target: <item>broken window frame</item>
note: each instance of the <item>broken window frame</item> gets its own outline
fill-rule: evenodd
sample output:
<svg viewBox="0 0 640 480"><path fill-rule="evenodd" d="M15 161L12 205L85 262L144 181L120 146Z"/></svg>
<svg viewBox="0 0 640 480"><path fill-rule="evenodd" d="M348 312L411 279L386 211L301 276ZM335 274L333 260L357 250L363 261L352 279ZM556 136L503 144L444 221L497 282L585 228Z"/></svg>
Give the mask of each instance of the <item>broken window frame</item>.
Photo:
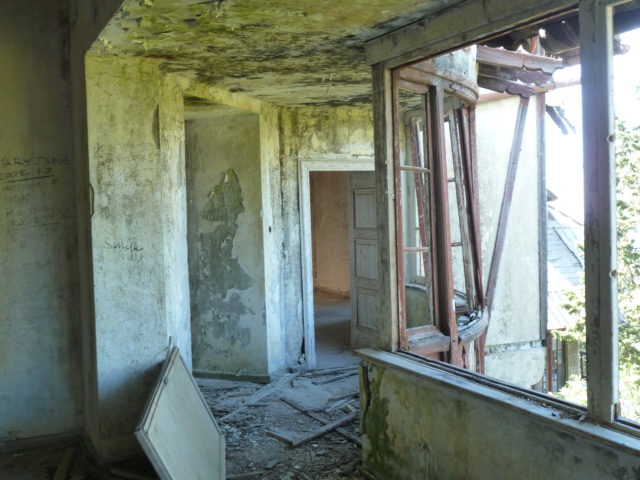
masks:
<svg viewBox="0 0 640 480"><path fill-rule="evenodd" d="M396 309L398 298L394 290L396 265L392 259L394 249L394 217L392 180L394 176L392 119L393 103L391 92L393 70L418 59L427 59L496 37L525 25L539 24L543 20L579 11L580 21L580 46L582 61L585 210L585 266L587 350L589 358L587 377L588 399L586 420L602 424L631 435L640 436L640 428L634 423L618 417L618 394L617 321L615 229L615 153L613 149L612 66L612 8L632 0L565 0L543 3L514 0L497 1L489 7L479 0L471 0L455 9L447 9L422 22L418 22L370 41L366 46L367 59L372 67L374 123L376 138L376 161L379 220L384 227L379 234L381 264L389 266L389 276L384 279L387 297L382 299L381 308L388 317L383 324L391 330L381 335L381 343L394 352L397 348L397 339L393 333L399 322ZM529 398L547 397L530 391ZM499 387L501 382L490 379L485 380Z"/></svg>
<svg viewBox="0 0 640 480"><path fill-rule="evenodd" d="M486 331L487 321L483 316L484 302L480 253L474 128L477 91L475 85L453 72L445 72L426 62L419 62L395 70L392 75L394 155L394 177L396 220L396 248L399 348L469 368L471 344ZM431 303L434 324L411 327L407 326L406 277L406 254L423 255L424 271L430 270L431 285L425 282L427 303ZM401 88L421 95L421 108L402 115L399 93ZM454 289L453 249L461 247L465 292L459 292ZM452 182L455 186L458 227L460 232L460 242L452 242L449 187ZM404 218L418 219L419 247L407 247L404 237L405 230L413 231L416 226L403 224ZM402 185L402 173L414 174L416 202L406 205L406 193ZM403 162L401 152L404 145L411 160ZM465 314L470 320L464 325L458 326L458 319ZM401 135L401 124L405 127L406 142L402 146ZM456 307L455 298L463 298L467 305ZM422 149L418 129L420 121L423 126ZM445 87L448 95L449 110L445 112ZM449 162L454 172L447 172ZM420 211L425 205L428 212Z"/></svg>

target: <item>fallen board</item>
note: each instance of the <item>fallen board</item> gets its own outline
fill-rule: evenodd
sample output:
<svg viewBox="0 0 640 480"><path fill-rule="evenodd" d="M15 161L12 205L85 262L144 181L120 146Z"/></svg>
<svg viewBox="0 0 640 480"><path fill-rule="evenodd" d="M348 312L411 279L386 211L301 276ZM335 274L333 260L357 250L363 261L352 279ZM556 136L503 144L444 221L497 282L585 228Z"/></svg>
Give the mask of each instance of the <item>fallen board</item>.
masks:
<svg viewBox="0 0 640 480"><path fill-rule="evenodd" d="M174 347L168 355L138 427L135 432L136 437L162 480L223 480L225 476L225 441L222 433L203 398L194 380L181 357L178 349Z"/></svg>

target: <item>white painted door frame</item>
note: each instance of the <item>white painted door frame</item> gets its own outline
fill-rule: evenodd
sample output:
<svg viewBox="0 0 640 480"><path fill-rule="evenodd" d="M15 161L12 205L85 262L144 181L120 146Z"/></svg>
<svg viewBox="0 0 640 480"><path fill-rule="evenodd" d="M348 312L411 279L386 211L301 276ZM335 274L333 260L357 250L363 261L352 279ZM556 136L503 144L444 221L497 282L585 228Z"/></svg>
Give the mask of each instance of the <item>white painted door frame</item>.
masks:
<svg viewBox="0 0 640 480"><path fill-rule="evenodd" d="M313 368L316 364L316 352L315 343L313 282L312 251L311 209L310 186L310 171L374 171L374 156L356 156L344 154L318 155L313 158L299 158L299 189L301 241L303 316L303 325L306 363L308 368Z"/></svg>

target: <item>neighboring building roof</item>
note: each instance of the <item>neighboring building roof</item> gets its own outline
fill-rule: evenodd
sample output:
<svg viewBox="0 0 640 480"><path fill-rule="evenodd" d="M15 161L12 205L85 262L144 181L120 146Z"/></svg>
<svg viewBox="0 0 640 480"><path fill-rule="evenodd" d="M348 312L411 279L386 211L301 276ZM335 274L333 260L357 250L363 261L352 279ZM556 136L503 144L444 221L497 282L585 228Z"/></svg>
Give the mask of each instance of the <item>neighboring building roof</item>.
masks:
<svg viewBox="0 0 640 480"><path fill-rule="evenodd" d="M548 330L560 330L569 328L574 325L577 319L561 307L566 300L563 292L578 287L582 282L582 276L584 269L584 261L583 254L579 247L583 242L583 225L579 222L556 208L549 202L548 207L547 240L548 294Z"/></svg>

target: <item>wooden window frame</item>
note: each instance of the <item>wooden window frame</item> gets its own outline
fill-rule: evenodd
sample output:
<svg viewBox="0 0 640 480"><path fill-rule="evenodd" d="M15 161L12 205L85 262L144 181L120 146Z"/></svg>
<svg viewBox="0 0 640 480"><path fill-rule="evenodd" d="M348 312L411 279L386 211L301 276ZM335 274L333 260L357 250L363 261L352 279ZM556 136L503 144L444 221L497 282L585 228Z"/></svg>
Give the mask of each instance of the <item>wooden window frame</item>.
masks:
<svg viewBox="0 0 640 480"><path fill-rule="evenodd" d="M476 183L474 121L477 87L466 79L451 72L442 72L427 62L419 62L411 66L395 70L392 75L395 210L396 259L399 348L446 361L459 366L470 367L470 344L483 334L488 324L483 315L484 306L479 235L478 207ZM405 280L405 257L406 253L421 253L430 255L434 324L409 328L406 321ZM405 230L402 179L403 172L425 174L415 184L416 207L422 247L407 247L403 238ZM466 298L475 319L467 325L459 328L454 303L455 298L452 249L456 246L462 247ZM419 165L419 140L415 115L403 120L400 110L399 89L405 89L422 95L421 117L424 127L423 148L426 165ZM445 123L449 125L449 136L461 237L459 245L452 244L449 204L449 185L452 181L447 170ZM444 114L445 87L465 103ZM401 162L401 123L405 125L410 161ZM428 183L428 199L425 198L424 176ZM419 207L425 203L429 211L427 216ZM425 258L425 274L429 263ZM451 77L458 83L452 84ZM428 219L428 229L424 223Z"/></svg>
<svg viewBox="0 0 640 480"><path fill-rule="evenodd" d="M433 58L444 53L484 41L525 26L578 10L580 18L580 44L582 61L585 209L585 272L587 349L589 359L587 377L588 398L587 419L640 437L640 427L618 417L618 349L615 233L615 164L612 89L612 9L631 0L542 0L535 2L524 0L496 0L489 3L482 0L470 0L454 8L448 8L422 21L414 23L366 43L367 59L372 68L374 90L373 99L377 175L380 252L381 265L389 266L389 276L382 280L382 287L387 293L381 301L381 311L389 319L385 325L390 330L381 332L381 344L391 351L397 350L398 340L394 331L398 327L397 294L394 287L396 270L394 229L393 166L393 135L390 128L393 109L391 89L393 69L423 59Z"/></svg>

